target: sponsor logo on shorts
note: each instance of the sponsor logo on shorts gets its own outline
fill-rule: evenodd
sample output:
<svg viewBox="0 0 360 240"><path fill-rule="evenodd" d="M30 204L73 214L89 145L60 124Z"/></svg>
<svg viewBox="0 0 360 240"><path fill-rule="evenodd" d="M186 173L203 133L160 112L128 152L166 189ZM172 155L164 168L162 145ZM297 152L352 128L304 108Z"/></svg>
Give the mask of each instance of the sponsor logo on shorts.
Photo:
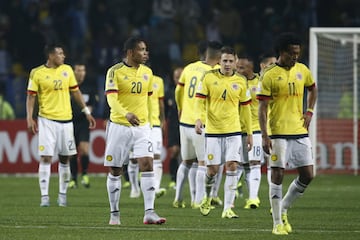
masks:
<svg viewBox="0 0 360 240"><path fill-rule="evenodd" d="M214 157L213 154L208 154L208 160L213 160Z"/></svg>
<svg viewBox="0 0 360 240"><path fill-rule="evenodd" d="M110 155L107 155L106 158L107 161L112 161L113 159L114 158Z"/></svg>
<svg viewBox="0 0 360 240"><path fill-rule="evenodd" d="M277 161L278 159L277 155L271 155L271 160L273 161Z"/></svg>

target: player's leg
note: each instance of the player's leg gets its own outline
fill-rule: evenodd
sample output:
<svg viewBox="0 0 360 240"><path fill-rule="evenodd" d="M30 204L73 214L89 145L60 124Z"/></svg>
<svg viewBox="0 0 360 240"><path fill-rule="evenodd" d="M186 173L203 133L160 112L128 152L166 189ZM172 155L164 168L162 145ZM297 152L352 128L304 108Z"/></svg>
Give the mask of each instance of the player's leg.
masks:
<svg viewBox="0 0 360 240"><path fill-rule="evenodd" d="M161 153L163 144L162 143L162 132L160 127L153 127L151 131L151 139L153 147L154 154L153 167L155 179L155 190L156 196L157 198L162 196L167 193L165 188L161 188L161 181L163 173L163 164L161 158Z"/></svg>
<svg viewBox="0 0 360 240"><path fill-rule="evenodd" d="M302 138L304 139L291 140L291 146L292 152L297 152L289 160L297 169L299 176L291 182L287 192L284 197L282 203L282 218L285 228L288 232L292 232L292 228L288 221L287 217L287 213L288 209L292 206L296 199L297 199L303 195L307 187L310 183L314 177L313 170L313 166L314 162L311 153L311 146L309 138Z"/></svg>
<svg viewBox="0 0 360 240"><path fill-rule="evenodd" d="M130 198L136 198L140 197L141 193L140 187L139 176L139 165L136 159L134 159L132 151L129 156L130 160L127 168L129 177L131 191L130 192Z"/></svg>

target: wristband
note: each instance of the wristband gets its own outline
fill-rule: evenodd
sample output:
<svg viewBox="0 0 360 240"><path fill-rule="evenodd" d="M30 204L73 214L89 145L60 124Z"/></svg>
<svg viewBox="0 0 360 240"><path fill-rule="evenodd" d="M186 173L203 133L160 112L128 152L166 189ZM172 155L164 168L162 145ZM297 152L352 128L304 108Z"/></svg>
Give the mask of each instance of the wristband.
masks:
<svg viewBox="0 0 360 240"><path fill-rule="evenodd" d="M91 114L90 110L87 106L85 107L80 111L87 115L90 115Z"/></svg>
<svg viewBox="0 0 360 240"><path fill-rule="evenodd" d="M315 111L311 108L307 108L306 111L309 112L313 113Z"/></svg>
<svg viewBox="0 0 360 240"><path fill-rule="evenodd" d="M313 115L313 109L307 108L309 109L307 109L305 114L312 117Z"/></svg>

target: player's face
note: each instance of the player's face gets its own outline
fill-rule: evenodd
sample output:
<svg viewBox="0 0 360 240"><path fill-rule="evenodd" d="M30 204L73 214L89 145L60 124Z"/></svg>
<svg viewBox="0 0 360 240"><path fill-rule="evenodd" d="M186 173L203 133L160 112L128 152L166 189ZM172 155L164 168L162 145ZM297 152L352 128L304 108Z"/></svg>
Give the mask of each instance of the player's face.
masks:
<svg viewBox="0 0 360 240"><path fill-rule="evenodd" d="M174 70L173 75L173 80L175 84L176 85L177 85L180 78L181 74L183 70L182 68L178 68Z"/></svg>
<svg viewBox="0 0 360 240"><path fill-rule="evenodd" d="M49 59L54 66L56 67L61 65L64 64L65 55L63 49L61 48L55 48L53 52L49 54Z"/></svg>
<svg viewBox="0 0 360 240"><path fill-rule="evenodd" d="M220 68L221 73L227 76L229 76L233 75L234 71L234 70L236 67L236 62L235 55L231 54L223 53L221 56L220 62L221 70Z"/></svg>
<svg viewBox="0 0 360 240"><path fill-rule="evenodd" d="M289 45L288 50L281 53L281 60L280 64L286 67L290 67L290 68L295 65L295 64L298 60L300 55L300 45Z"/></svg>
<svg viewBox="0 0 360 240"><path fill-rule="evenodd" d="M238 60L237 58L236 65L236 71L241 74L244 75L246 75L249 70L249 62L248 60L243 58L239 58Z"/></svg>
<svg viewBox="0 0 360 240"><path fill-rule="evenodd" d="M75 65L74 67L74 71L75 77L78 83L78 85L82 84L83 83L85 79L86 71L85 65Z"/></svg>
<svg viewBox="0 0 360 240"><path fill-rule="evenodd" d="M132 57L134 62L138 64L143 64L147 62L149 58L149 54L147 50L146 45L144 42L139 42L135 49L132 50Z"/></svg>

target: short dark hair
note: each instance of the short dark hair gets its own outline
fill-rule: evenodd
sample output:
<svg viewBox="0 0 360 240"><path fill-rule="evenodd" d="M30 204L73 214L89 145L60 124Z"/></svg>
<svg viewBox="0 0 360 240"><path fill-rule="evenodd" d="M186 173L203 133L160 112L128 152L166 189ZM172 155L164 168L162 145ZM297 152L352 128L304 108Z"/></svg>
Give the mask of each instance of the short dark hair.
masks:
<svg viewBox="0 0 360 240"><path fill-rule="evenodd" d="M209 42L205 40L200 41L197 45L198 51L199 56L204 56L206 52L208 45Z"/></svg>
<svg viewBox="0 0 360 240"><path fill-rule="evenodd" d="M238 59L246 59L250 62L254 63L254 59L250 54L246 53L238 53L237 55Z"/></svg>
<svg viewBox="0 0 360 240"><path fill-rule="evenodd" d="M220 42L216 41L209 41L207 47L207 53L209 58L218 58L221 52L222 44Z"/></svg>
<svg viewBox="0 0 360 240"><path fill-rule="evenodd" d="M273 57L277 58L277 56L275 52L270 50L270 51L265 52L260 55L259 57L259 61L260 63L264 62L268 59Z"/></svg>
<svg viewBox="0 0 360 240"><path fill-rule="evenodd" d="M289 45L301 45L301 41L299 37L298 36L291 32L283 32L285 33L281 33L276 40L274 49L276 53L276 54L280 55L280 52L285 51L286 51L289 49Z"/></svg>
<svg viewBox="0 0 360 240"><path fill-rule="evenodd" d="M49 54L54 53L55 49L58 48L62 48L64 51L64 47L63 44L59 43L50 43L46 45L45 44L44 51L45 57L48 58Z"/></svg>
<svg viewBox="0 0 360 240"><path fill-rule="evenodd" d="M137 36L135 36L128 38L125 42L123 48L123 50L126 54L127 50L134 50L140 42L145 42L146 44L145 40Z"/></svg>
<svg viewBox="0 0 360 240"><path fill-rule="evenodd" d="M225 46L221 48L221 53L224 54L224 53L227 54L231 54L235 56L236 56L236 52L235 52L234 48L227 46Z"/></svg>

